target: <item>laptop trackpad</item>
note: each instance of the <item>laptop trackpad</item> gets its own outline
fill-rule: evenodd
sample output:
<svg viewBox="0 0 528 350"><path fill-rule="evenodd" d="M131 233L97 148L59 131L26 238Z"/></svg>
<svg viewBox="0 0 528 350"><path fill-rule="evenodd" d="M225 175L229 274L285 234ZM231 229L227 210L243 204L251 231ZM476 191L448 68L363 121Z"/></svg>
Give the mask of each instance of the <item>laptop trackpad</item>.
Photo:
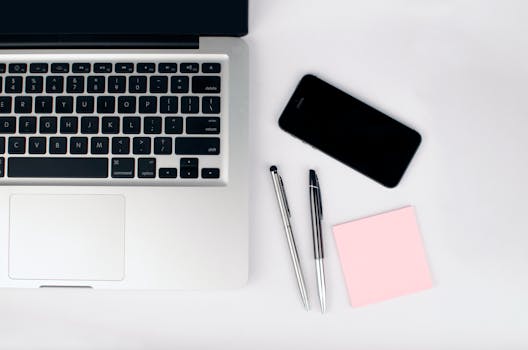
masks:
<svg viewBox="0 0 528 350"><path fill-rule="evenodd" d="M11 279L68 280L120 280L124 279L125 239L125 200L123 196L115 195L12 195L10 199L9 273Z"/></svg>

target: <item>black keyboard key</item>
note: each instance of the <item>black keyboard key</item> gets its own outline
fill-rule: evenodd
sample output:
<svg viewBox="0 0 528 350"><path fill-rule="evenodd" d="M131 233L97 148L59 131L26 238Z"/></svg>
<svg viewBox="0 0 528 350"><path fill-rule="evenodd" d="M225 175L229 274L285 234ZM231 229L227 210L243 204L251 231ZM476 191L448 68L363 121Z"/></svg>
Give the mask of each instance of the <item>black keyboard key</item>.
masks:
<svg viewBox="0 0 528 350"><path fill-rule="evenodd" d="M198 159L196 158L182 158L180 161L180 177L183 178L198 178Z"/></svg>
<svg viewBox="0 0 528 350"><path fill-rule="evenodd" d="M82 117L81 120L81 133L84 134L97 134L99 131L99 118L97 117Z"/></svg>
<svg viewBox="0 0 528 350"><path fill-rule="evenodd" d="M67 77L67 86L66 91L69 93L77 94L84 93L85 87L85 77L83 76L71 76Z"/></svg>
<svg viewBox="0 0 528 350"><path fill-rule="evenodd" d="M97 99L97 113L112 114L115 112L115 97L113 96L99 96Z"/></svg>
<svg viewBox="0 0 528 350"><path fill-rule="evenodd" d="M27 64L21 63L11 63L13 64L9 64L9 73L13 73L17 74L26 73L27 71Z"/></svg>
<svg viewBox="0 0 528 350"><path fill-rule="evenodd" d="M192 79L192 93L221 93L221 80L219 76L194 76Z"/></svg>
<svg viewBox="0 0 528 350"><path fill-rule="evenodd" d="M5 164L5 159L4 157L0 157L0 177L4 177L5 176L4 173L5 172L4 169L5 167L4 162Z"/></svg>
<svg viewBox="0 0 528 350"><path fill-rule="evenodd" d="M16 132L16 118L14 117L0 117L0 134L11 134Z"/></svg>
<svg viewBox="0 0 528 350"><path fill-rule="evenodd" d="M95 73L112 73L112 64L110 63L94 63L94 68L93 68Z"/></svg>
<svg viewBox="0 0 528 350"><path fill-rule="evenodd" d="M91 71L91 64L89 63L74 63L72 67L72 72L75 73L90 73Z"/></svg>
<svg viewBox="0 0 528 350"><path fill-rule="evenodd" d="M220 118L216 117L187 117L186 120L186 134L220 134Z"/></svg>
<svg viewBox="0 0 528 350"><path fill-rule="evenodd" d="M76 117L61 117L60 120L60 133L65 134L76 134L78 131L78 118Z"/></svg>
<svg viewBox="0 0 528 350"><path fill-rule="evenodd" d="M53 134L57 132L57 118L55 117L40 117L39 119L40 129L39 127L39 132L43 134Z"/></svg>
<svg viewBox="0 0 528 350"><path fill-rule="evenodd" d="M177 63L159 63L158 67L158 71L161 73L176 73L177 71Z"/></svg>
<svg viewBox="0 0 528 350"><path fill-rule="evenodd" d="M87 89L88 93L104 93L105 91L106 81L104 76L89 76L87 82Z"/></svg>
<svg viewBox="0 0 528 350"><path fill-rule="evenodd" d="M73 97L69 96L59 96L57 97L56 98L56 113L63 114L61 113L68 114L73 113L73 107L74 101Z"/></svg>
<svg viewBox="0 0 528 350"><path fill-rule="evenodd" d="M70 67L71 66L67 63L53 63L55 64L51 64L51 72L54 73L69 73Z"/></svg>
<svg viewBox="0 0 528 350"><path fill-rule="evenodd" d="M129 154L130 152L130 138L126 137L115 137L113 138L112 139L112 154L116 154L120 155Z"/></svg>
<svg viewBox="0 0 528 350"><path fill-rule="evenodd" d="M132 114L136 113L136 97L134 96L122 96L118 97L118 113L123 114Z"/></svg>
<svg viewBox="0 0 528 350"><path fill-rule="evenodd" d="M51 137L49 141L49 153L52 154L66 154L67 150L67 139L64 137Z"/></svg>
<svg viewBox="0 0 528 350"><path fill-rule="evenodd" d="M7 72L6 71L6 64L4 63L0 63L0 74L3 73Z"/></svg>
<svg viewBox="0 0 528 350"><path fill-rule="evenodd" d="M118 73L130 73L134 72L134 64L132 63L116 63L115 66L115 71Z"/></svg>
<svg viewBox="0 0 528 350"><path fill-rule="evenodd" d="M153 93L167 93L168 89L168 78L165 76L151 76L150 79L150 92Z"/></svg>
<svg viewBox="0 0 528 350"><path fill-rule="evenodd" d="M175 168L160 168L159 171L159 178L176 178L177 176L177 169Z"/></svg>
<svg viewBox="0 0 528 350"><path fill-rule="evenodd" d="M155 71L155 64L153 63L138 63L137 66L137 72L140 73L154 73Z"/></svg>
<svg viewBox="0 0 528 350"><path fill-rule="evenodd" d="M91 153L97 155L108 154L109 150L109 141L108 137L95 137L91 138Z"/></svg>
<svg viewBox="0 0 528 350"><path fill-rule="evenodd" d="M183 118L181 117L166 117L165 120L165 133L168 134L181 134L183 131Z"/></svg>
<svg viewBox="0 0 528 350"><path fill-rule="evenodd" d="M118 134L119 132L119 118L117 117L103 117L102 120L102 133L105 134Z"/></svg>
<svg viewBox="0 0 528 350"><path fill-rule="evenodd" d="M199 97L193 96L185 96L181 98L181 112L184 113L195 114L199 112Z"/></svg>
<svg viewBox="0 0 528 350"><path fill-rule="evenodd" d="M112 158L111 162L112 166L112 172L111 174L112 178L134 178L134 158Z"/></svg>
<svg viewBox="0 0 528 350"><path fill-rule="evenodd" d="M32 134L36 133L36 128L37 122L35 117L27 116L29 117L20 117L19 120L19 133L24 134Z"/></svg>
<svg viewBox="0 0 528 350"><path fill-rule="evenodd" d="M220 73L221 71L221 64L219 63L203 63L202 66L202 73Z"/></svg>
<svg viewBox="0 0 528 350"><path fill-rule="evenodd" d="M199 71L199 67L198 63L182 63L180 66L180 71L183 73L198 73Z"/></svg>
<svg viewBox="0 0 528 350"><path fill-rule="evenodd" d="M135 137L133 140L133 153L136 154L142 154L142 155L151 153L151 139L147 137Z"/></svg>
<svg viewBox="0 0 528 350"><path fill-rule="evenodd" d="M129 79L129 92L132 93L145 93L147 90L147 77L145 76L131 76Z"/></svg>
<svg viewBox="0 0 528 350"><path fill-rule="evenodd" d="M0 137L0 154L4 154L5 152L5 137Z"/></svg>
<svg viewBox="0 0 528 350"><path fill-rule="evenodd" d="M167 114L174 114L178 113L178 97L174 96L164 96L160 97L160 113Z"/></svg>
<svg viewBox="0 0 528 350"><path fill-rule="evenodd" d="M46 77L46 92L49 93L63 93L64 87L64 77L62 76L50 76Z"/></svg>
<svg viewBox="0 0 528 350"><path fill-rule="evenodd" d="M26 139L23 137L10 137L8 140L8 153L11 154L24 154L25 152L25 145Z"/></svg>
<svg viewBox="0 0 528 350"><path fill-rule="evenodd" d="M46 138L44 137L30 137L28 141L28 149L30 154L45 154L46 152Z"/></svg>
<svg viewBox="0 0 528 350"><path fill-rule="evenodd" d="M79 114L89 114L93 113L95 109L94 104L94 100L95 100L93 96L78 96L76 99L76 112Z"/></svg>
<svg viewBox="0 0 528 350"><path fill-rule="evenodd" d="M20 76L9 76L5 78L5 90L4 88L5 93L20 93L22 92L22 88L23 78Z"/></svg>
<svg viewBox="0 0 528 350"><path fill-rule="evenodd" d="M87 154L88 152L88 138L84 137L73 137L71 138L70 139L70 154Z"/></svg>
<svg viewBox="0 0 528 350"><path fill-rule="evenodd" d="M35 113L39 114L43 114L52 113L53 111L53 99L52 97L44 96L37 96L35 99Z"/></svg>
<svg viewBox="0 0 528 350"><path fill-rule="evenodd" d="M139 134L141 129L141 119L138 117L124 117L123 120L123 133L126 134Z"/></svg>
<svg viewBox="0 0 528 350"><path fill-rule="evenodd" d="M201 172L201 174L202 178L207 179L216 179L220 177L220 170L217 168L203 168Z"/></svg>
<svg viewBox="0 0 528 350"><path fill-rule="evenodd" d="M113 93L125 93L126 91L126 77L124 76L112 76L108 77L108 92Z"/></svg>
<svg viewBox="0 0 528 350"><path fill-rule="evenodd" d="M187 93L189 90L189 78L185 76L175 76L171 77L171 92L174 93Z"/></svg>
<svg viewBox="0 0 528 350"><path fill-rule="evenodd" d="M155 138L154 139L154 154L163 154L167 155L168 154L172 154L172 138L168 137L157 137Z"/></svg>
<svg viewBox="0 0 528 350"><path fill-rule="evenodd" d="M0 114L6 114L11 113L12 107L12 98L10 97L0 96Z"/></svg>
<svg viewBox="0 0 528 350"><path fill-rule="evenodd" d="M154 158L139 158L138 161L138 178L154 178L156 174L156 159Z"/></svg>
<svg viewBox="0 0 528 350"><path fill-rule="evenodd" d="M143 96L139 97L139 113L144 114L153 114L157 113L157 97L153 96Z"/></svg>
<svg viewBox="0 0 528 350"><path fill-rule="evenodd" d="M23 178L29 177L32 178L108 178L108 158L73 158L45 157L41 158L35 157L12 157L8 159L8 177Z"/></svg>
<svg viewBox="0 0 528 350"><path fill-rule="evenodd" d="M20 114L29 114L33 112L33 110L32 97L26 96L18 96L16 97L15 98L15 108L14 106L15 113Z"/></svg>
<svg viewBox="0 0 528 350"><path fill-rule="evenodd" d="M202 99L202 113L207 114L219 114L220 112L220 97L210 96L204 96Z"/></svg>
<svg viewBox="0 0 528 350"><path fill-rule="evenodd" d="M3 82L3 77L0 76L0 94L2 92Z"/></svg>
<svg viewBox="0 0 528 350"><path fill-rule="evenodd" d="M147 134L160 134L162 130L162 118L160 117L145 117L144 120L144 133Z"/></svg>
<svg viewBox="0 0 528 350"><path fill-rule="evenodd" d="M220 154L220 138L210 138L188 137L177 137L175 140L175 153L185 155L216 155Z"/></svg>
<svg viewBox="0 0 528 350"><path fill-rule="evenodd" d="M26 93L42 93L44 85L44 81L42 76L27 76L26 79L26 85L25 89Z"/></svg>
<svg viewBox="0 0 528 350"><path fill-rule="evenodd" d="M47 73L48 71L48 64L46 63L33 63L31 64L30 65L30 73Z"/></svg>

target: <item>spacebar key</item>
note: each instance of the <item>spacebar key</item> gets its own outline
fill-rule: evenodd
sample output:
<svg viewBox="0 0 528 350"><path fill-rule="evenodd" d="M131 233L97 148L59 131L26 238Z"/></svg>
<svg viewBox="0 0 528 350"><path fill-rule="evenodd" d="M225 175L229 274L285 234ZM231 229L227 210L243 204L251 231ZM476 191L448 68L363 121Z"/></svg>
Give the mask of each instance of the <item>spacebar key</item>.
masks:
<svg viewBox="0 0 528 350"><path fill-rule="evenodd" d="M108 178L108 158L61 158L49 157L45 158L33 157L13 157L8 159L8 177L19 178Z"/></svg>

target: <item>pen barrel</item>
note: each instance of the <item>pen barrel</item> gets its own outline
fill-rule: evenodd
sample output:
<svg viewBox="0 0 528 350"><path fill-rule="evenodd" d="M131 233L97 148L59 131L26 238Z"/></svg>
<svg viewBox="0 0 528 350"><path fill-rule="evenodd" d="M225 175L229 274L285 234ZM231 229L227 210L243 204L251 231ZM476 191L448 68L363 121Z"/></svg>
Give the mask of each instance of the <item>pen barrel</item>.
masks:
<svg viewBox="0 0 528 350"><path fill-rule="evenodd" d="M320 204L318 189L310 185L310 198L311 218L313 239L314 249L314 255L315 259L320 259L324 258L322 235L321 211Z"/></svg>

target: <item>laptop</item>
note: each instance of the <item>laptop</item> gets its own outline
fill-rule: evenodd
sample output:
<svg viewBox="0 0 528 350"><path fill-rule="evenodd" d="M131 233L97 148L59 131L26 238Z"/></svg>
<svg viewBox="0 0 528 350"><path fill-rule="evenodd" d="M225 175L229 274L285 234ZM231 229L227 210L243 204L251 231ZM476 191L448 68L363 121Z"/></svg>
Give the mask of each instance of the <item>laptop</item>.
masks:
<svg viewBox="0 0 528 350"><path fill-rule="evenodd" d="M241 37L248 32L248 0L149 1L138 6L130 2L94 0L82 3L30 0L3 4L0 26L0 287L28 288L49 287L87 287L105 289L215 289L240 287L246 283L248 275L248 61L247 47Z"/></svg>

